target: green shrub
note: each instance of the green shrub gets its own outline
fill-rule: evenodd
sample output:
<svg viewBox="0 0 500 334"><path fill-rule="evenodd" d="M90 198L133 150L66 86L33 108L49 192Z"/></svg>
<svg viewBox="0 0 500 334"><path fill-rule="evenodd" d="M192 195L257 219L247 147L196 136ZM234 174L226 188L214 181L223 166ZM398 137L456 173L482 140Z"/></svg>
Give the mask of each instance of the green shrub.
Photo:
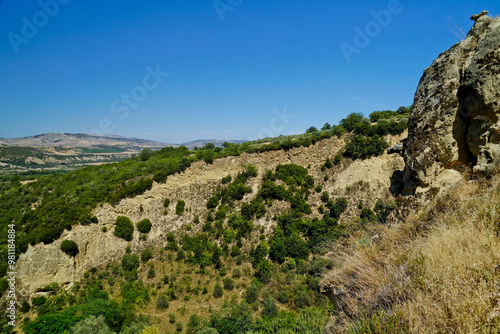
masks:
<svg viewBox="0 0 500 334"><path fill-rule="evenodd" d="M175 314L170 313L169 316L169 322L170 324L174 324L176 321L176 319Z"/></svg>
<svg viewBox="0 0 500 334"><path fill-rule="evenodd" d="M276 317L278 314L278 308L275 299L268 297L264 299L261 313L262 317L270 317L268 318Z"/></svg>
<svg viewBox="0 0 500 334"><path fill-rule="evenodd" d="M223 283L224 287L225 290L232 291L234 288L234 280L228 277L227 277L223 279Z"/></svg>
<svg viewBox="0 0 500 334"><path fill-rule="evenodd" d="M175 326L176 327L176 331L180 333L181 331L182 333L183 328L183 324L181 322L177 322Z"/></svg>
<svg viewBox="0 0 500 334"><path fill-rule="evenodd" d="M34 297L32 300L32 304L37 307L44 304L47 300L46 297L42 296L38 297Z"/></svg>
<svg viewBox="0 0 500 334"><path fill-rule="evenodd" d="M92 315L87 318L82 320L77 324L71 328L72 334L94 334L92 333L101 334L114 334L115 332L110 329L105 322L105 318L101 315L97 318Z"/></svg>
<svg viewBox="0 0 500 334"><path fill-rule="evenodd" d="M79 252L78 246L75 241L69 240L64 240L61 244L61 246L60 247L63 252L73 257L75 257Z"/></svg>
<svg viewBox="0 0 500 334"><path fill-rule="evenodd" d="M340 164L342 161L342 156L340 154L336 154L334 158L333 164L336 165L340 165Z"/></svg>
<svg viewBox="0 0 500 334"><path fill-rule="evenodd" d="M363 223L372 223L377 221L377 217L373 211L367 208L363 208L360 217Z"/></svg>
<svg viewBox="0 0 500 334"><path fill-rule="evenodd" d="M327 167L328 169L333 167L333 164L331 160L329 159L331 158L327 158L327 159L324 165L326 169Z"/></svg>
<svg viewBox="0 0 500 334"><path fill-rule="evenodd" d="M207 203L207 209L212 209L216 208L219 205L220 199L216 194L211 197L210 198Z"/></svg>
<svg viewBox="0 0 500 334"><path fill-rule="evenodd" d="M299 308L304 308L309 307L312 305L312 301L310 295L305 291L299 291L295 299L295 305Z"/></svg>
<svg viewBox="0 0 500 334"><path fill-rule="evenodd" d="M223 293L223 291L222 286L218 283L214 286L213 295L215 298L219 298L222 297Z"/></svg>
<svg viewBox="0 0 500 334"><path fill-rule="evenodd" d="M182 215L184 213L185 209L185 202L183 200L179 200L177 203L176 208L176 214L178 215Z"/></svg>
<svg viewBox="0 0 500 334"><path fill-rule="evenodd" d="M132 254L128 253L124 254L121 261L122 269L126 271L131 271L138 268L139 266L139 258L136 254Z"/></svg>
<svg viewBox="0 0 500 334"><path fill-rule="evenodd" d="M325 203L327 203L329 200L329 196L328 192L325 191L325 193L324 191L321 197L321 201Z"/></svg>
<svg viewBox="0 0 500 334"><path fill-rule="evenodd" d="M141 252L141 258L142 262L146 262L150 260L153 256L151 249L147 248Z"/></svg>
<svg viewBox="0 0 500 334"><path fill-rule="evenodd" d="M281 304L285 304L288 303L288 292L285 290L284 289L280 289L279 291L278 289L278 300Z"/></svg>
<svg viewBox="0 0 500 334"><path fill-rule="evenodd" d="M381 155L389 146L387 142L382 138L378 136L371 137L355 136L350 142L346 144L344 156L352 158L353 160L360 159L365 159Z"/></svg>
<svg viewBox="0 0 500 334"><path fill-rule="evenodd" d="M237 268L235 268L232 273L232 278L237 279L239 279L241 276L242 275L240 270Z"/></svg>
<svg viewBox="0 0 500 334"><path fill-rule="evenodd" d="M227 176L222 178L222 184L227 184L231 182L232 180L232 179L231 175L227 175Z"/></svg>
<svg viewBox="0 0 500 334"><path fill-rule="evenodd" d="M165 309L168 308L169 304L168 302L168 298L164 296L159 296L157 299L156 304L157 308L161 309ZM175 323L175 320L174 321Z"/></svg>
<svg viewBox="0 0 500 334"><path fill-rule="evenodd" d="M131 241L133 237L134 226L133 225L129 218L122 216L118 216L115 223L115 228L114 235L127 241Z"/></svg>
<svg viewBox="0 0 500 334"><path fill-rule="evenodd" d="M246 292L246 299L248 303L252 304L256 302L258 300L259 296L259 290L258 286L251 284L253 285L248 286Z"/></svg>
<svg viewBox="0 0 500 334"><path fill-rule="evenodd" d="M145 219L137 223L137 230L142 233L148 233L151 231L152 225L151 221L149 219Z"/></svg>
<svg viewBox="0 0 500 334"><path fill-rule="evenodd" d="M20 310L21 312L26 313L30 311L31 310L31 306L29 302L26 300L24 300L21 305Z"/></svg>
<svg viewBox="0 0 500 334"><path fill-rule="evenodd" d="M168 198L165 199L163 204L164 208L168 208L168 207L170 203L170 199Z"/></svg>

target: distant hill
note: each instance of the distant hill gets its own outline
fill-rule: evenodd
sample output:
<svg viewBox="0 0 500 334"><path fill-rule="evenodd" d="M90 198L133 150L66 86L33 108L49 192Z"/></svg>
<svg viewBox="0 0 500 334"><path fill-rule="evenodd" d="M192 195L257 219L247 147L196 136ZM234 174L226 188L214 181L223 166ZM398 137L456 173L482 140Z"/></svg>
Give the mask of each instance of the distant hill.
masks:
<svg viewBox="0 0 500 334"><path fill-rule="evenodd" d="M177 147L181 145L141 139L110 135L111 136L102 136L91 134L47 133L28 137L7 139L8 138L0 138L0 171L24 171L34 169L70 169L92 164L115 162L128 158L146 148L155 150L168 146ZM181 144L191 149L195 147L202 147L211 142L219 148L226 140L204 139ZM229 140L226 142L239 143L245 142Z"/></svg>
<svg viewBox="0 0 500 334"><path fill-rule="evenodd" d="M32 146L55 147L67 146L68 147L79 147L88 148L100 146L117 146L123 148L123 149L130 148L134 150L145 148L159 148L167 146L177 146L175 145L160 142L141 139L118 136L102 136L91 134L86 134L80 133L76 134L66 133L47 133L38 135L20 138L11 138L13 139L0 138L0 144L12 146Z"/></svg>
<svg viewBox="0 0 500 334"><path fill-rule="evenodd" d="M189 148L192 148L196 147L200 148L204 146L209 143L213 143L216 147L221 147L224 142L240 144L245 142L247 141L241 140L227 140L207 139L202 139L193 141L181 144Z"/></svg>

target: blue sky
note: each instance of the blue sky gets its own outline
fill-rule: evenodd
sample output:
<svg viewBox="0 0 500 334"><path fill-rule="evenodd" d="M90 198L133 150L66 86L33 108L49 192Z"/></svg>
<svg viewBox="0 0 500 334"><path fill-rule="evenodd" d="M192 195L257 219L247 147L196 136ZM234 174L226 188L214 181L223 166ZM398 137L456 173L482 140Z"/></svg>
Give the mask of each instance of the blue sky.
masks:
<svg viewBox="0 0 500 334"><path fill-rule="evenodd" d="M298 1L253 0L109 1L46 0L33 1L0 0L0 137L12 138L51 132L89 132L120 135L177 143L206 138L247 140L261 136L298 133L313 125L320 127L326 122L334 124L351 112L369 113L376 110L393 109L410 104L422 73L438 55L460 40L461 30L466 34L472 25L471 15L486 9L493 15L500 15L500 3L489 1L431 0L349 1L339 2L328 0ZM357 49L346 57L345 45ZM355 39L358 30L369 35ZM380 16L378 22L373 13Z"/></svg>

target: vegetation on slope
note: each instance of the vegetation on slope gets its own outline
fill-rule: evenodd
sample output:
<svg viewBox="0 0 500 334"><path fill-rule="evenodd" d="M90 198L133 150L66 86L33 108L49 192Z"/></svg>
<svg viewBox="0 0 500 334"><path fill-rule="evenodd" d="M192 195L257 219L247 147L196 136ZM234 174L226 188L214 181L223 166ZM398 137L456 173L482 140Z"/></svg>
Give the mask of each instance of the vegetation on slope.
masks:
<svg viewBox="0 0 500 334"><path fill-rule="evenodd" d="M136 309L166 309L181 298L183 303L209 295L216 299L231 296L220 311L207 313L205 318L191 319L180 324L175 321L171 324L177 330L187 327L192 332L213 328L221 333L231 333L244 328L257 333L275 333L279 327L283 333L294 332L321 333L332 305L318 292L319 277L330 264L319 258L325 249L321 246L342 236L344 227L338 221L348 204L345 198L331 199L325 194L325 205L320 207L321 219L308 217L313 213L307 199L311 193L322 191L305 168L295 165L281 165L263 175L262 187L250 202L241 201L251 190L246 184L247 180L258 176L255 168L250 166L233 179L225 177L207 205L210 211L207 217L198 218L192 223L204 225L195 232L190 228L176 236L168 236L167 246L161 250L146 249L140 254L124 254L121 264L108 264L106 268L95 268L85 275L85 280L70 291L62 291L55 285L44 289L53 295L47 299L23 303L27 313L33 307L39 316L31 323L28 319L25 328L26 333L57 333L67 330L74 331L78 323L93 316L89 322L98 322L101 314L107 327L114 332L126 332L129 326L139 327L149 322L146 318L136 317ZM15 222L17 231L18 251L24 252L29 244L50 243L75 224L90 224L98 222L90 214L91 210L103 202L118 203L122 198L136 196L151 188L153 181L164 183L169 175L185 170L193 161L204 160L208 163L219 157L311 145L319 140L344 133L343 125L318 131L310 130L304 135L240 144L225 144L223 148L216 148L211 145L191 151L184 147L142 151L138 156L115 164L88 167L64 174L40 177L36 182L21 186L19 177L5 179L0 189L0 222L4 232L8 223ZM253 220L262 218L276 201L288 203L290 211L274 217L278 227L268 236L254 227ZM381 124L369 125L366 119L350 115L347 122L355 135L381 140L369 131ZM175 277L182 276L185 282L180 284L165 275L160 279L155 270L164 262L177 265L185 275L175 270ZM135 225L124 217L116 223L122 228L119 236L129 240ZM365 224L379 219L371 210L364 208L359 220ZM143 233L140 240L147 240L148 224L142 222L137 227ZM200 284L188 288L187 283L195 275L201 275ZM244 295L232 293L237 285L250 287ZM6 233L2 233L0 252L6 253ZM72 256L79 251L67 243L64 250ZM177 201L176 214L184 213L183 201ZM395 124L401 124L400 132L407 126L403 119ZM341 156L331 157L335 164L340 164ZM0 265L0 274L5 275L6 267ZM363 212L373 219L364 220ZM5 279L1 279L0 286L3 290ZM333 167L331 160L324 169ZM231 267L232 278L226 277ZM165 208L171 204L165 200Z"/></svg>
<svg viewBox="0 0 500 334"><path fill-rule="evenodd" d="M343 254L343 266L326 274L325 284L345 293L336 295L337 310L336 315L337 322L331 331L339 333L497 333L500 327L500 319L498 311L498 285L500 281L498 270L500 248L498 220L498 208L500 204L499 177L495 175L492 180L479 178L460 185L436 200L418 216L413 216L398 228L377 227L372 233L380 235L379 240L360 235L351 237L351 249Z"/></svg>

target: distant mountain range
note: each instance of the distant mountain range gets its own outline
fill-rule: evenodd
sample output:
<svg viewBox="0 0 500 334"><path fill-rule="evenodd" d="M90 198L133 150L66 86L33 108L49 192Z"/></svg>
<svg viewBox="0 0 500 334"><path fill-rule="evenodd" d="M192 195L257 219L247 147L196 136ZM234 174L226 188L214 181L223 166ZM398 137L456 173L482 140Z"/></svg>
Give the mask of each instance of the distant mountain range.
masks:
<svg viewBox="0 0 500 334"><path fill-rule="evenodd" d="M240 143L246 142L239 140L223 140L209 139L197 140L180 144L173 144L141 139L126 137L112 135L104 136L82 133L75 134L67 133L48 133L38 135L12 139L0 138L0 145L9 146L44 147L74 147L89 148L116 147L125 150L136 151L145 148L150 148L155 149L170 146L177 147L183 144L189 148L202 147L208 143L212 143L216 146L222 146L223 142Z"/></svg>

